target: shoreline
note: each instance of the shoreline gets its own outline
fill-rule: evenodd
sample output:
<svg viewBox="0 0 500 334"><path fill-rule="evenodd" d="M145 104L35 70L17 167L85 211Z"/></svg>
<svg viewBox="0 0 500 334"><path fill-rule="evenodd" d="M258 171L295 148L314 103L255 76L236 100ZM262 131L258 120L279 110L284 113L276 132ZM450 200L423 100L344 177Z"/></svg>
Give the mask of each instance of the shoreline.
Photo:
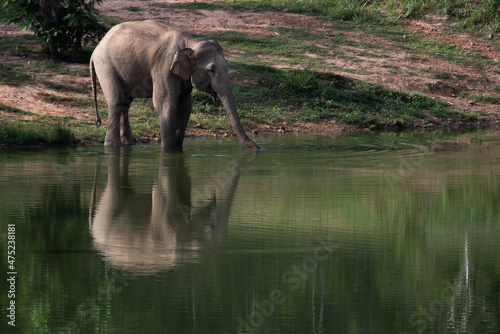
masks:
<svg viewBox="0 0 500 334"><path fill-rule="evenodd" d="M381 129L372 129L344 124L346 126L338 125L336 129L330 129L323 127L305 130L291 130L277 126L273 129L262 131L255 130L247 132L252 140L256 140L260 137L276 136L326 135L337 135L367 132L374 133L407 133L442 132L451 131L464 132L478 130L493 130L500 129L500 124L497 122L477 122L475 123L454 123L443 125L430 125L426 126L412 125L404 127L396 126L387 126ZM71 148L93 146L104 146L104 141L83 138L85 139L75 140L71 143L47 143L42 141L34 143L20 144L0 144L0 151L5 150L34 150L52 148ZM186 135L185 139L226 138L233 138L237 139L234 134L207 132L205 129L204 134L199 133ZM147 145L152 144L159 145L162 141L154 139L136 138L132 147L139 144ZM262 124L263 129L270 126ZM295 127L301 123L294 123ZM314 123L306 123L310 125Z"/></svg>

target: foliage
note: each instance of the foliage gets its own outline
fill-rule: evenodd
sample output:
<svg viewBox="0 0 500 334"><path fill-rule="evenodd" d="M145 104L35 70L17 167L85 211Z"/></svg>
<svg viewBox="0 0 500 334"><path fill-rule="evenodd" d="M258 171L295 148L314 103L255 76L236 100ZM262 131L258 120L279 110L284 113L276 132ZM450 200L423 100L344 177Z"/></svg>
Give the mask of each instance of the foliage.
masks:
<svg viewBox="0 0 500 334"><path fill-rule="evenodd" d="M55 58L59 53L67 50L71 50L77 52L81 50L82 46L92 41L96 41L104 35L106 31L105 27L98 22L94 5L100 4L103 0L43 0L39 1L25 0L1 0L1 12L0 21L9 24L14 23L19 24L23 30L29 29L33 31L37 37L45 43L45 50L50 57Z"/></svg>

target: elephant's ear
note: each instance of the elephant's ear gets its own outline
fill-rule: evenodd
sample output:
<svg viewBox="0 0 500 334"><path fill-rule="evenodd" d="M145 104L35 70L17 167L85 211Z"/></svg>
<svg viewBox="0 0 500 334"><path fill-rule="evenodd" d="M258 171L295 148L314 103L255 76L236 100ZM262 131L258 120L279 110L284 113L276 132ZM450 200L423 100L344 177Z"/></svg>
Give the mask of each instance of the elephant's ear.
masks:
<svg viewBox="0 0 500 334"><path fill-rule="evenodd" d="M184 80L188 80L192 75L194 71L194 54L193 50L189 48L185 48L180 50L176 52L173 62L170 69L174 74L180 77Z"/></svg>

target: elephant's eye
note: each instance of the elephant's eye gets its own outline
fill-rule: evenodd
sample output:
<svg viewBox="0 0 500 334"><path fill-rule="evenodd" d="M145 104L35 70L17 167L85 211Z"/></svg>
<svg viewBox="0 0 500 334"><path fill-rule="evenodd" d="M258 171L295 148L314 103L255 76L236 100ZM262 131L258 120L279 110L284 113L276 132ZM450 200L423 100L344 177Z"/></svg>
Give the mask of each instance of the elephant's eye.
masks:
<svg viewBox="0 0 500 334"><path fill-rule="evenodd" d="M206 68L207 72L208 72L213 73L211 74L215 73L215 66L214 64L211 64Z"/></svg>

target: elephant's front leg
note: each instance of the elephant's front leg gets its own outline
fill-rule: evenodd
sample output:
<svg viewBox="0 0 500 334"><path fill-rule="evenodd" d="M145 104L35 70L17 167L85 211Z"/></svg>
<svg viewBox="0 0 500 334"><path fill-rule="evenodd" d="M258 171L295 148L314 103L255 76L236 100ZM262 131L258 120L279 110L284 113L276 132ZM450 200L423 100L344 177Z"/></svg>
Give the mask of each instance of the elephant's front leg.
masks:
<svg viewBox="0 0 500 334"><path fill-rule="evenodd" d="M176 133L178 118L178 111L179 107L177 99L165 98L167 99L154 99L155 108L158 112L161 132L161 146L165 148L177 146Z"/></svg>
<svg viewBox="0 0 500 334"><path fill-rule="evenodd" d="M188 91L179 98L179 106L177 115L176 142L176 146L182 147L186 129L192 111L191 90Z"/></svg>

